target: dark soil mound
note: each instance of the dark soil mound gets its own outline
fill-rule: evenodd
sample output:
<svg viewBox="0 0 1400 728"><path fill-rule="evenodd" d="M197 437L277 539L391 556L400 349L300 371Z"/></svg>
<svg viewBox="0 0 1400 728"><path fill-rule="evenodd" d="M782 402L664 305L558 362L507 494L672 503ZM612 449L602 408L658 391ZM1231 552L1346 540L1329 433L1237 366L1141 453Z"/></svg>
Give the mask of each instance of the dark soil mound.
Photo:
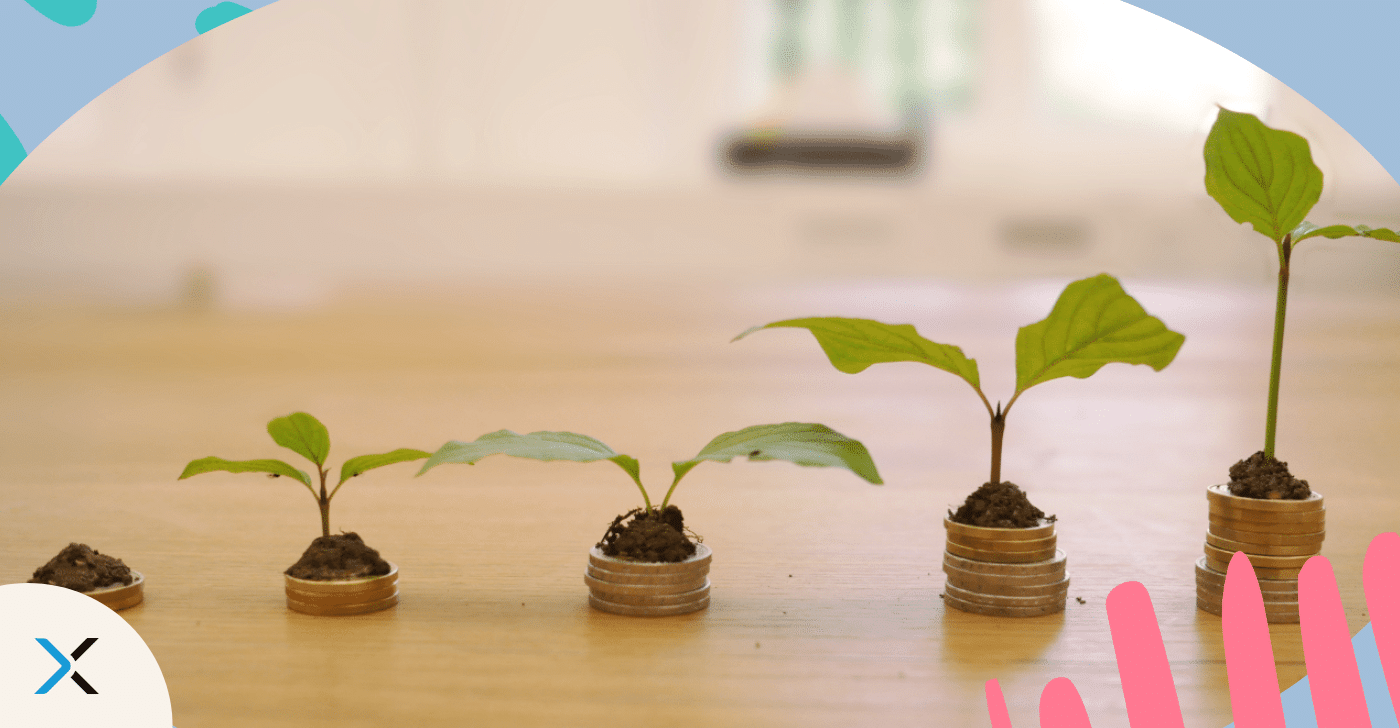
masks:
<svg viewBox="0 0 1400 728"><path fill-rule="evenodd" d="M648 562L680 562L696 553L695 544L685 535L682 511L675 506L669 504L663 511L635 509L615 518L602 539L597 545L604 554L611 557L631 558Z"/></svg>
<svg viewBox="0 0 1400 728"><path fill-rule="evenodd" d="M969 496L956 512L949 510L949 519L957 523L982 527L1003 528L1029 528L1039 526L1042 519L1052 521L1056 519L1054 515L1047 516L1030 502L1022 490L1012 482L1005 481L997 484L985 483Z"/></svg>
<svg viewBox="0 0 1400 728"><path fill-rule="evenodd" d="M1292 476L1287 467L1287 463L1267 456L1261 450L1230 467L1229 472L1231 479L1228 487L1231 493L1236 496L1263 499L1290 499L1299 500L1309 498L1311 491L1307 481L1298 479Z"/></svg>
<svg viewBox="0 0 1400 728"><path fill-rule="evenodd" d="M135 579L130 568L119 559L99 553L85 544L71 543L56 556L33 574L30 583L41 583L59 586L81 592L107 587L132 584Z"/></svg>
<svg viewBox="0 0 1400 728"><path fill-rule="evenodd" d="M297 562L283 573L293 577L311 580L333 580L385 575L389 573L391 567L376 550L366 545L358 534L351 532L315 539Z"/></svg>

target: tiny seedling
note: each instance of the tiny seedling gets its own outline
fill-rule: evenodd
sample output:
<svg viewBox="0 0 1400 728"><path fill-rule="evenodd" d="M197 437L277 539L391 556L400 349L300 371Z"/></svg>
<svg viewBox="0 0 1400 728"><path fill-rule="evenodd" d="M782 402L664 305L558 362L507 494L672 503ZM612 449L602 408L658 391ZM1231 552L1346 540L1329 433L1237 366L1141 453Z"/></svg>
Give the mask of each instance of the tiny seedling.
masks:
<svg viewBox="0 0 1400 728"><path fill-rule="evenodd" d="M212 456L189 462L178 479L183 479L199 474L217 471L237 473L250 472L265 473L274 478L286 476L303 483L317 501L320 512L323 537L330 537L329 510L331 500L346 481L369 470L392 464L426 458L430 453L413 449L400 449L381 454L358 456L345 461L342 465L339 480L334 489L327 492L327 479L330 471L325 465L330 448L329 432L322 423L307 413L298 412L268 422L267 431L276 444L294 451L314 464L319 478L319 494L315 488L311 476L283 461L275 459L232 461Z"/></svg>
<svg viewBox="0 0 1400 728"><path fill-rule="evenodd" d="M735 337L734 342L764 328L804 328L810 330L833 365L840 371L854 375L877 363L918 362L955 374L972 386L991 417L991 484L1001 484L1001 456L1005 419L1017 399L1030 387L1064 376L1087 378L1109 363L1147 364L1159 372L1173 360L1185 337L1168 329L1160 320L1147 314L1113 277L1103 274L1071 283L1060 296L1046 319L1019 329L1016 340L1016 389L1004 408L998 400L995 409L982 390L976 360L967 358L959 347L927 340L908 324L891 325L868 319L830 317L790 319L754 327Z"/></svg>
<svg viewBox="0 0 1400 728"><path fill-rule="evenodd" d="M1323 173L1313 162L1308 141L1299 135L1265 126L1257 117L1221 108L1204 144L1206 190L1235 222L1251 224L1255 231L1271 239L1276 245L1279 263L1264 451L1266 460L1274 459L1281 364L1291 256L1297 244L1309 238L1363 237L1400 243L1400 235L1390 229L1343 225L1318 226L1304 219L1320 198L1323 188Z"/></svg>
<svg viewBox="0 0 1400 728"><path fill-rule="evenodd" d="M523 435L507 430L488 433L471 442L452 441L445 444L426 461L419 475L445 463L473 464L488 456L501 454L544 461L565 460L578 462L611 461L624 470L640 490L644 503L643 516L664 513L678 484L685 475L704 461L729 462L736 457L745 457L751 461L784 460L801 466L840 467L848 469L872 484L883 484L865 445L820 424L804 423L782 423L754 426L717 436L690 460L672 462L673 480L660 505L655 507L641 479L638 461L634 457L618 453L604 443L589 436L568 432L539 431Z"/></svg>

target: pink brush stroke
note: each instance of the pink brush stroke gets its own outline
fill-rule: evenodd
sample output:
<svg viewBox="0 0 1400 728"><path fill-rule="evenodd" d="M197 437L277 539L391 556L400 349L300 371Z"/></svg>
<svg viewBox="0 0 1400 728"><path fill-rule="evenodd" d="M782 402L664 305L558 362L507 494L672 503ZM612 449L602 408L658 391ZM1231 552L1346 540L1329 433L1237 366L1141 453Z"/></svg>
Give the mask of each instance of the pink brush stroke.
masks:
<svg viewBox="0 0 1400 728"><path fill-rule="evenodd" d="M1243 552L1237 552L1232 556L1227 572L1222 611L1222 631L1232 709L1236 728L1284 728L1285 721L1275 664L1262 595L1253 567Z"/></svg>

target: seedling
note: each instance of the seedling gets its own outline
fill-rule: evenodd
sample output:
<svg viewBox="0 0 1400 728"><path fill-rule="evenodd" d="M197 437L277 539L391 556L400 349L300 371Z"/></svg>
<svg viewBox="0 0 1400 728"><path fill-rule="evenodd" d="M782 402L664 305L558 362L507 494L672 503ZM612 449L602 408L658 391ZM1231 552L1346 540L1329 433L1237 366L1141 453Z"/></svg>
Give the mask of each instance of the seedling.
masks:
<svg viewBox="0 0 1400 728"><path fill-rule="evenodd" d="M1206 190L1235 222L1251 224L1254 230L1275 242L1279 263L1264 451L1265 460L1274 460L1280 375L1291 255L1298 242L1319 236L1331 239L1355 236L1400 243L1400 235L1390 229L1343 225L1318 226L1304 219L1320 198L1323 188L1323 173L1313 162L1308 141L1299 135L1265 126L1257 117L1221 108L1204 145Z"/></svg>
<svg viewBox="0 0 1400 728"><path fill-rule="evenodd" d="M1103 274L1071 283L1060 296L1046 320L1020 328L1016 340L1016 390L1003 408L999 400L994 408L981 388L976 360L967 358L959 347L927 340L908 324L887 324L867 319L830 317L791 319L754 327L735 337L736 341L765 328L805 328L812 332L834 367L848 374L859 373L875 363L918 362L955 374L972 386L991 417L991 484L1001 483L1001 458L1005 419L1015 402L1030 387L1064 376L1087 378L1109 363L1146 364L1158 371L1171 363L1185 337L1168 329L1160 320L1147 314L1113 277Z"/></svg>
<svg viewBox="0 0 1400 728"><path fill-rule="evenodd" d="M624 470L636 484L643 498L644 507L639 516L659 518L667 508L678 484L685 475L704 461L729 462L736 457L745 457L751 461L782 460L805 466L846 468L872 484L883 484L874 464L864 445L821 424L783 423L754 426L717 436L691 459L672 463L674 478L660 505L655 508L641 478L638 460L618 453L604 443L589 436L568 432L539 431L521 435L506 429L488 433L471 442L451 441L430 456L418 475L446 462L473 464L488 456L501 454L544 461L565 460L578 462L611 461ZM616 528L624 516L613 522Z"/></svg>
<svg viewBox="0 0 1400 728"><path fill-rule="evenodd" d="M326 427L314 417L306 413L300 412L274 419L267 424L267 431L276 444L294 451L314 464L319 478L319 494L309 474L281 460L271 459L232 461L212 456L190 462L178 478L183 479L199 474L217 471L237 473L250 472L265 473L274 478L286 476L303 483L317 501L320 512L323 537L330 538L329 511L331 500L346 481L369 470L396 463L426 458L430 453L413 449L400 449L381 454L358 456L345 461L341 466L340 477L334 489L327 492L327 478L330 470L325 465L330 448L330 439Z"/></svg>

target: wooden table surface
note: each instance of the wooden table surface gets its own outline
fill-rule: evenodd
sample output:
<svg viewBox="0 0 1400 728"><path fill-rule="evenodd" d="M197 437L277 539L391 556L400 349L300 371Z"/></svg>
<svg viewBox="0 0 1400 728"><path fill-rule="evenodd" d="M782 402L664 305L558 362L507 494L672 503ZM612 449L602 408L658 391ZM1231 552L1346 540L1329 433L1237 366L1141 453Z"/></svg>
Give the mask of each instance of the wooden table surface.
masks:
<svg viewBox="0 0 1400 728"><path fill-rule="evenodd" d="M0 313L0 581L21 581L70 541L84 541L147 574L146 603L123 612L162 664L179 726L593 726L631 724L702 726L988 726L982 684L1000 679L1015 726L1035 726L1040 689L1058 675L1073 678L1096 726L1127 726L1104 600L1120 582L1140 580L1152 595L1188 726L1217 727L1231 721L1218 618L1195 610L1193 571L1206 527L1206 486L1226 480L1227 466L1262 446L1272 292L1126 281L1127 289L1188 339L1176 362L1162 373L1115 364L1089 380L1057 379L1024 395L1008 420L1004 473L1058 520L1073 585L1065 614L1017 621L964 614L941 604L942 515L987 477L988 425L977 397L957 378L916 364L880 365L854 377L835 371L806 331L769 331L729 344L747 326L799 315L849 315L907 323L978 358L988 396L1010 396L1015 329L1045 316L1064 281L981 286L905 281L842 284L497 286L413 297L359 293L317 310L233 313L6 304ZM887 483L876 488L845 472L771 463L704 464L685 480L674 499L714 551L712 607L694 615L654 620L591 612L582 578L587 551L614 515L640 504L631 482L612 464L543 463L502 457L413 477L414 465L387 467L348 484L331 507L332 530L356 531L401 568L401 605L369 616L315 619L286 610L280 573L319 531L315 503L293 482L222 473L176 482L184 463L199 456L296 458L267 439L265 421L298 409L316 414L332 431L331 461L404 446L427 449L501 428L585 432L641 460L643 478L664 493L671 461L690 457L715 434L757 423L817 420L867 444ZM1360 563L1371 536L1395 528L1400 509L1391 456L1400 418L1400 298L1294 292L1285 364L1278 454L1328 499L1327 544L1353 633L1365 624ZM1281 688L1305 673L1297 625L1271 627Z"/></svg>

